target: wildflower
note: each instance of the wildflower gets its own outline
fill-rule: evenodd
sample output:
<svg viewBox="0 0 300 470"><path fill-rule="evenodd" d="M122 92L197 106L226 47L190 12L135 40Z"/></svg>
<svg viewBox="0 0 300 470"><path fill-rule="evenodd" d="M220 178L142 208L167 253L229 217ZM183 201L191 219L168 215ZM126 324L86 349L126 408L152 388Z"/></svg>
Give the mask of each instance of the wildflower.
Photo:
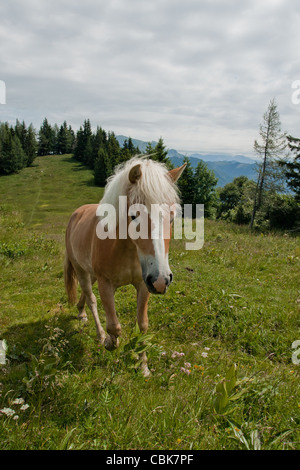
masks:
<svg viewBox="0 0 300 470"><path fill-rule="evenodd" d="M183 367L182 366L180 370L185 373L185 374L190 375L191 372L192 371Z"/></svg>
<svg viewBox="0 0 300 470"><path fill-rule="evenodd" d="M207 358L208 357L208 353L204 352L202 352L201 355L203 358Z"/></svg>
<svg viewBox="0 0 300 470"><path fill-rule="evenodd" d="M191 368L191 364L189 362L185 362L184 365L187 369L190 369Z"/></svg>
<svg viewBox="0 0 300 470"><path fill-rule="evenodd" d="M6 415L7 416L12 416L16 413L15 412L13 409L9 408L4 408L0 410L0 413L2 413Z"/></svg>
<svg viewBox="0 0 300 470"><path fill-rule="evenodd" d="M19 405L23 405L25 401L24 400L23 398L18 398L14 400L13 400L12 404Z"/></svg>
<svg viewBox="0 0 300 470"><path fill-rule="evenodd" d="M17 421L19 418L18 414L17 416L16 414L13 418L14 421Z"/></svg>
<svg viewBox="0 0 300 470"><path fill-rule="evenodd" d="M199 370L203 371L204 369L204 367L203 366L195 365L194 364L194 368L197 370Z"/></svg>
<svg viewBox="0 0 300 470"><path fill-rule="evenodd" d="M179 443L183 442L182 441L182 439L178 438L176 442Z"/></svg>
<svg viewBox="0 0 300 470"><path fill-rule="evenodd" d="M21 406L20 410L24 411L29 408L29 405L27 404L25 404Z"/></svg>
<svg viewBox="0 0 300 470"><path fill-rule="evenodd" d="M207 351L209 351L211 349L208 347L203 348Z"/></svg>
<svg viewBox="0 0 300 470"><path fill-rule="evenodd" d="M171 357L173 358L177 357L181 357L185 355L183 352L179 353L181 352L174 351Z"/></svg>

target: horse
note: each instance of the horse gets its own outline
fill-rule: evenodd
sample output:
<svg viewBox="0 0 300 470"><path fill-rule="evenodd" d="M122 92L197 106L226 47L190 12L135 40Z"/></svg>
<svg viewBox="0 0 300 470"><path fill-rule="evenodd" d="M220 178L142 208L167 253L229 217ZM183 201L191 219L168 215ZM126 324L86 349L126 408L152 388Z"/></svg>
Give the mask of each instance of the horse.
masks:
<svg viewBox="0 0 300 470"><path fill-rule="evenodd" d="M131 284L135 287L137 296L137 321L140 332L146 333L148 328L147 306L150 294L164 294L172 281L173 276L169 266L168 258L172 221L180 201L177 182L187 164L168 171L166 165L147 157L133 157L123 165L119 165L112 176L108 178L103 197L99 204L89 204L79 207L71 216L66 231L65 244L64 281L69 302L74 305L77 301L77 283L81 288L81 295L77 304L79 320L87 321L86 302L94 317L98 339L109 351L118 347L121 328L115 309L114 294L118 287ZM97 303L92 287L96 281L106 316L106 335L98 316ZM163 228L158 236L153 236L158 224L151 213L151 207L170 207L169 215L167 210L160 211L160 220ZM135 214L142 212L141 206L146 214L143 220L147 223L147 237L136 236L138 222L142 226L142 219ZM140 356L142 374L146 377L150 374L147 364L147 357L144 351ZM120 224L125 221L129 229L124 237L124 229ZM107 217L100 213L103 208L112 210L106 211ZM131 211L138 205L138 212ZM120 206L120 200L127 202Z"/></svg>

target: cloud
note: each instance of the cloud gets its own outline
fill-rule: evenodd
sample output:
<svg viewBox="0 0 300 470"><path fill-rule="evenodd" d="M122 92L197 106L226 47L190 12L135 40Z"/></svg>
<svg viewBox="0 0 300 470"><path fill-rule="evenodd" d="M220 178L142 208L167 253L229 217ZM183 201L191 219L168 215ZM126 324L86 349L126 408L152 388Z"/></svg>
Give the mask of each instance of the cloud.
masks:
<svg viewBox="0 0 300 470"><path fill-rule="evenodd" d="M86 117L96 126L145 140L157 140L161 135L168 147L186 150L225 151L249 154L258 132L259 124L271 98L276 97L284 129L296 134L300 107L291 104L292 82L299 78L297 59L295 52L299 39L299 9L292 0L251 0L237 1L159 0L148 1L142 0L100 2L88 0L83 3L69 0L25 0L11 0L0 5L0 48L0 79L5 81L7 89L7 105L0 107L0 119L24 119L38 127L45 116L52 122L61 122L65 119L77 129Z"/></svg>

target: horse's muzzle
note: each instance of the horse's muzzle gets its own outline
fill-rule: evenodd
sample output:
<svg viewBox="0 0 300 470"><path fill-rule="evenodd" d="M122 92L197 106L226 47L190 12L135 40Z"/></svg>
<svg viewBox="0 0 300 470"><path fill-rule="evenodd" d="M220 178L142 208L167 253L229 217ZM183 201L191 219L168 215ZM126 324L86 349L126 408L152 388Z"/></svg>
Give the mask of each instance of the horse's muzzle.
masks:
<svg viewBox="0 0 300 470"><path fill-rule="evenodd" d="M168 286L169 286L172 281L173 276L171 272L168 276L160 276L157 278L153 277L152 275L148 275L145 280L145 283L147 287L149 292L155 294L165 294Z"/></svg>

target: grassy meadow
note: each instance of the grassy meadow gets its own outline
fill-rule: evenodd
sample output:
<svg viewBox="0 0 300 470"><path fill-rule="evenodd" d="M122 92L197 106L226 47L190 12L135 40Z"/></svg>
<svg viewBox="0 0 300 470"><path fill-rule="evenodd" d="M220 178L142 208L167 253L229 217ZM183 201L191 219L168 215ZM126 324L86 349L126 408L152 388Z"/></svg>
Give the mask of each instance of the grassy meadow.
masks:
<svg viewBox="0 0 300 470"><path fill-rule="evenodd" d="M6 364L0 366L0 449L150 449L154 450L269 449L279 450L300 449L300 366L292 362L292 343L300 338L300 238L289 234L268 234L250 233L248 228L210 220L205 220L205 243L201 251L185 251L185 241L172 240L170 252L170 265L175 279L165 296L151 296L149 304L149 329L146 341L151 376L146 380L136 368L136 354L141 346L141 337L135 328L135 289L129 285L116 292L116 307L123 330L119 350L108 352L97 343L93 318L88 309L89 321L85 326L77 320L77 308L68 306L63 280L64 232L72 211L82 204L99 201L103 190L94 186L92 172L83 167L69 155L37 157L32 168L26 168L19 174L0 177L0 339L5 339L8 348ZM100 318L105 325L103 307L99 301Z"/></svg>

